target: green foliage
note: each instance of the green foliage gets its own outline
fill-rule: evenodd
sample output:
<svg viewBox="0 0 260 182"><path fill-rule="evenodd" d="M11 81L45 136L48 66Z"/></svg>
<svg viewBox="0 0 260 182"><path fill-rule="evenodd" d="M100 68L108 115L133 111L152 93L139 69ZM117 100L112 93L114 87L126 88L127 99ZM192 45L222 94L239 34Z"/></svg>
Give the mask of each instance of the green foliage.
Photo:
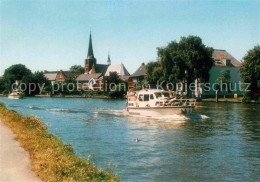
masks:
<svg viewBox="0 0 260 182"><path fill-rule="evenodd" d="M6 89L6 92L10 92L12 89L12 84L15 83L16 80L20 81L25 78L23 77L31 76L32 73L29 69L24 66L26 65L19 64L15 64L6 69L3 76L3 86L5 91Z"/></svg>
<svg viewBox="0 0 260 182"><path fill-rule="evenodd" d="M26 76L28 76L32 74L31 70L27 69L25 65L20 64L17 64L13 65L6 69L4 73L4 77L8 77L8 78L12 77L12 79L17 80L21 80Z"/></svg>
<svg viewBox="0 0 260 182"><path fill-rule="evenodd" d="M245 103L249 103L251 100L251 98L248 92L245 92L243 96L242 102Z"/></svg>
<svg viewBox="0 0 260 182"><path fill-rule="evenodd" d="M77 89L77 85L76 81L68 81L64 82L56 82L53 86L53 92L55 92L51 94L57 95L55 94L68 95L72 95L76 94L75 95L79 94L78 90Z"/></svg>
<svg viewBox="0 0 260 182"><path fill-rule="evenodd" d="M0 79L0 93L2 93L5 89L5 85L4 87L5 82L4 84L4 79Z"/></svg>
<svg viewBox="0 0 260 182"><path fill-rule="evenodd" d="M213 65L213 61L212 57L213 49L205 46L202 42L201 38L196 36L190 36L186 37L182 37L179 43L175 41L170 43L164 48L158 48L158 55L159 61L147 64L147 74L146 79L151 83L156 83L157 80L162 81L162 80L174 82L178 82L187 81L188 84L192 82L196 79L200 79L202 81L207 81L209 78L209 71Z"/></svg>
<svg viewBox="0 0 260 182"><path fill-rule="evenodd" d="M121 81L117 73L118 72L110 72L109 77L106 78L107 83L112 83L117 84Z"/></svg>
<svg viewBox="0 0 260 182"><path fill-rule="evenodd" d="M38 71L33 74L26 76L23 78L22 83L25 83L27 85L27 89L25 90L25 94L28 95L35 95L40 94L40 87L42 87L46 90L43 91L48 91L49 93L50 86L51 84L49 80L46 80L48 79L44 77L44 72L43 72ZM28 88L31 87L30 89ZM31 88L31 92L30 90Z"/></svg>
<svg viewBox="0 0 260 182"><path fill-rule="evenodd" d="M123 98L126 92L125 87L124 88L123 84L118 84L120 85L117 85L111 89L111 91L109 93L109 97L116 98Z"/></svg>
<svg viewBox="0 0 260 182"><path fill-rule="evenodd" d="M25 89L26 86L27 90L26 88L25 93L27 95L32 95L39 94L40 90L40 87L38 87L43 85L41 84L45 84L45 88L48 88L50 84L50 82L44 77L44 73L39 71L34 73L34 74L27 68L24 65L20 64L15 64L17 65L13 65L6 69L4 74L3 77L0 82L1 84L0 88L0 92L4 93L3 92L8 94L12 89L12 84L13 84L17 81L23 83L22 89ZM29 85L31 85L31 93L29 90Z"/></svg>
<svg viewBox="0 0 260 182"><path fill-rule="evenodd" d="M227 84L228 86L231 82L231 78L230 71L228 70L223 70L225 71L221 71L221 75L216 79L216 83L218 83L218 85Z"/></svg>
<svg viewBox="0 0 260 182"><path fill-rule="evenodd" d="M162 65L161 66L160 62L152 62L148 63L146 67L147 69L147 74L145 78L147 80L151 83L157 83L155 82L160 81L164 80L164 78L162 74L163 70Z"/></svg>
<svg viewBox="0 0 260 182"><path fill-rule="evenodd" d="M118 85L118 84L123 82L119 77L117 73L118 72L110 72L110 73L109 77L105 77L104 80L105 85L103 86L105 86L105 90L108 91L110 91L110 88L114 85Z"/></svg>
<svg viewBox="0 0 260 182"><path fill-rule="evenodd" d="M244 60L240 68L241 77L242 77L244 82L246 83L250 83L251 84L249 88L250 92L244 94L248 94L247 96L251 97L251 99L258 99L258 95L260 91L260 87L258 83L260 79L260 46L258 45L252 49L247 52L243 59Z"/></svg>
<svg viewBox="0 0 260 182"><path fill-rule="evenodd" d="M77 74L82 74L86 71L84 69L81 65L74 65L70 67L70 71Z"/></svg>

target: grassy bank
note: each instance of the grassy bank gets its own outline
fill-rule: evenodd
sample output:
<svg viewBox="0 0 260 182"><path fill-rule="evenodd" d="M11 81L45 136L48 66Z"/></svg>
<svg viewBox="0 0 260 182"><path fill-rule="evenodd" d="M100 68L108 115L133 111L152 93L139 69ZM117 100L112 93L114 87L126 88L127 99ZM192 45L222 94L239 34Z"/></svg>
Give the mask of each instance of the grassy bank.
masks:
<svg viewBox="0 0 260 182"><path fill-rule="evenodd" d="M7 110L5 106L0 102L0 116L2 120L6 125L10 127L15 134L17 134L17 139L25 150L29 152L32 163L32 169L42 181L48 181L107 181L119 181L119 177L118 177L111 172L111 170L104 171L99 169L90 163L90 160L84 160L74 154L73 149L70 145L66 145L61 141L47 131L47 127L42 121L37 118L33 117L29 117L23 116L16 112L11 110Z"/></svg>

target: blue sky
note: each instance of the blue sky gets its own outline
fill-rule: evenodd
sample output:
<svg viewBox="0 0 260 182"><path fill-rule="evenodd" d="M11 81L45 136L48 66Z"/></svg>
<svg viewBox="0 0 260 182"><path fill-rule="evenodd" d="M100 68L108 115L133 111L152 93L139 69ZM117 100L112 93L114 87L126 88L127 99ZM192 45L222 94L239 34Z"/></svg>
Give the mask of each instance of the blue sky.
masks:
<svg viewBox="0 0 260 182"><path fill-rule="evenodd" d="M94 53L98 63L106 63L108 52L110 52L112 63L123 63L131 74L139 67L142 62L148 62L157 59L156 48L167 45L172 40L179 40L181 36L196 35L201 37L205 45L218 49L225 49L240 61L248 50L252 48L260 42L260 1L158 1L122 1L118 0L98 1L79 1L75 0L67 1L54 1L46 0L26 1L24 0L12 1L1 0L1 64L0 75L4 74L4 69L14 64L20 63L24 64L33 71L42 70L68 70L70 66L77 64L83 65L87 54L89 34L90 28L92 33Z"/></svg>

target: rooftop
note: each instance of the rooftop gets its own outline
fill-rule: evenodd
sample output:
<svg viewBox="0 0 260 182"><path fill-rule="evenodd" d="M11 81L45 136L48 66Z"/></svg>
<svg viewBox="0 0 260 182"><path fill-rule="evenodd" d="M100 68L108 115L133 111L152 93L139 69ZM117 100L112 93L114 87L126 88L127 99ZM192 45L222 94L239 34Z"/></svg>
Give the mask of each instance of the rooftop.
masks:
<svg viewBox="0 0 260 182"><path fill-rule="evenodd" d="M120 76L130 76L129 72L127 70L123 64L111 64L113 65L109 65L105 74L105 76L109 76L110 74L110 72L118 72L116 73Z"/></svg>
<svg viewBox="0 0 260 182"><path fill-rule="evenodd" d="M146 75L147 72L146 67L146 66L143 62L139 68L138 68L136 72L131 75L133 77L143 76Z"/></svg>
<svg viewBox="0 0 260 182"><path fill-rule="evenodd" d="M225 62L226 60L230 60L232 65L235 67L239 67L241 66L241 62L240 62L226 51L226 50L215 49L212 55L213 60L214 59L216 67L217 66L226 66Z"/></svg>

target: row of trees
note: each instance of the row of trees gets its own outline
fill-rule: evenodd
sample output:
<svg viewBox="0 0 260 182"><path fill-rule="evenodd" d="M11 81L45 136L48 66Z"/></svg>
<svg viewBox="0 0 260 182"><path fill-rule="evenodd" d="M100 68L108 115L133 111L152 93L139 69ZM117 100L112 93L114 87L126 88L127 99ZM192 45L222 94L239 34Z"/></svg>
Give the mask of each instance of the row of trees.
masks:
<svg viewBox="0 0 260 182"><path fill-rule="evenodd" d="M200 37L194 36L190 36L186 37L181 37L180 42L173 41L169 43L166 47L162 48L157 48L158 60L155 62L151 62L147 64L147 73L146 80L151 84L156 84L157 81L166 81L165 85L167 81L176 83L180 82L182 83L186 82L188 85L196 80L196 79L201 82L208 82L209 78L209 72L214 63L212 56L213 48L205 46L202 41ZM241 74L243 81L247 83L251 83L250 92L245 94L251 98L255 98L258 97L259 90L260 70L260 46L258 45L253 48L252 50L248 51L247 55L243 58L244 61L240 69ZM230 73L223 71L220 76L217 80L217 84L221 80L226 83L230 83ZM190 91L188 88L188 96L190 96Z"/></svg>
<svg viewBox="0 0 260 182"><path fill-rule="evenodd" d="M40 87L44 86L43 93L56 94L61 94L65 95L72 94L87 94L82 92L78 92L76 82L77 81L71 80L64 83L59 83L52 86L49 80L46 79L44 75L45 72L38 71L33 74L25 65L19 64L15 64L17 65L13 65L6 69L2 79L0 79L0 93L9 94L12 90L18 86L13 84L18 80L21 84L20 86L22 90L25 90L24 94L28 95L27 96L39 94L40 92ZM97 93L112 97L123 97L127 90L123 87L119 86L119 84L123 84L128 85L120 79L116 72L113 72L109 77L105 77L104 82L106 85L105 92L99 92ZM80 74L84 73L84 68L79 65L75 65L70 68L71 72L75 73ZM68 85L69 83L71 88L73 86L74 89L72 90L65 85ZM114 85L112 89L108 85L112 83ZM60 86L63 84L64 86Z"/></svg>

